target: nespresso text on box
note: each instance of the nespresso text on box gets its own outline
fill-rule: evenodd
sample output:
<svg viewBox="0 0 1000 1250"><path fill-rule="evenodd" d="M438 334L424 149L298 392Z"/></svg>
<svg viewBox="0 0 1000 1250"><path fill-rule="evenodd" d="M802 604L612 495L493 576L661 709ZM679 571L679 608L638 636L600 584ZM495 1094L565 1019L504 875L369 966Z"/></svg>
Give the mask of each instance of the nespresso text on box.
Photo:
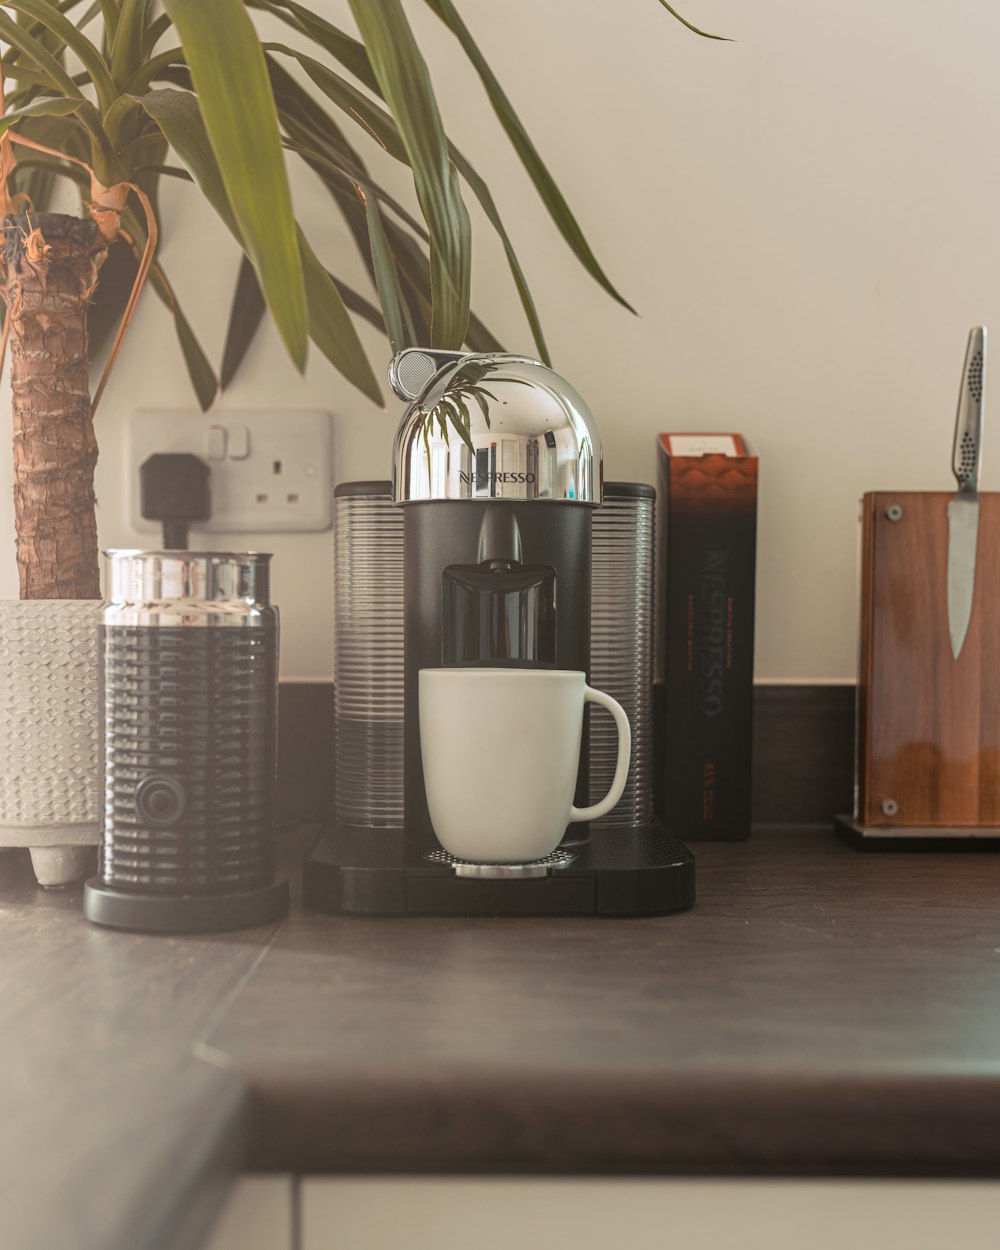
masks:
<svg viewBox="0 0 1000 1250"><path fill-rule="evenodd" d="M660 434L658 441L659 477L657 512L657 587L656 660L658 707L656 754L657 808L668 832L681 838L746 839L750 833L756 531L758 459L739 434Z"/></svg>

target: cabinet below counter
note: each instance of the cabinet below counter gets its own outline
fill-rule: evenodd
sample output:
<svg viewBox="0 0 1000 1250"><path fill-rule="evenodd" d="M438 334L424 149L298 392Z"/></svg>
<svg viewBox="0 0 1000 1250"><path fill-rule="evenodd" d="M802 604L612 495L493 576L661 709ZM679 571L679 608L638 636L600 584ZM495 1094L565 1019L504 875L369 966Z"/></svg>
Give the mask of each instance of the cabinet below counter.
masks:
<svg viewBox="0 0 1000 1250"><path fill-rule="evenodd" d="M742 1250L893 1250L937 1250L954 1245L966 1250L995 1250L1000 1211L1000 1182L981 1180L898 1180L651 1177L647 1178L283 1177L270 1175L240 1178L203 1250L483 1250L510 1250L514 1245L559 1250L606 1250L610 1246L670 1245L715 1250L737 1245Z"/></svg>

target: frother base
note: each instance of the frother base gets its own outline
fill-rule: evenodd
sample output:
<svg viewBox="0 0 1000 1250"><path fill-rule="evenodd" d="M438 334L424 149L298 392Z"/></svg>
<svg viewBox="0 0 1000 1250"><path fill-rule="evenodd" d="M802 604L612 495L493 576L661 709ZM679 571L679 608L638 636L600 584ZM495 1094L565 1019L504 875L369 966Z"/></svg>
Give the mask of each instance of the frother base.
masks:
<svg viewBox="0 0 1000 1250"><path fill-rule="evenodd" d="M695 858L683 844L658 828L591 833L589 841L573 845L574 861L539 877L497 879L456 875L450 864L429 862L426 847L407 843L402 832L329 825L303 862L303 895L305 905L319 911L349 915L587 915L634 916L667 914L689 908L695 900Z"/></svg>
<svg viewBox="0 0 1000 1250"><path fill-rule="evenodd" d="M93 923L112 928L147 932L172 933L221 932L254 927L273 923L284 918L289 912L289 887L287 879L255 890L232 894L194 895L164 895L123 891L105 886L98 877L87 880L84 889L84 915Z"/></svg>

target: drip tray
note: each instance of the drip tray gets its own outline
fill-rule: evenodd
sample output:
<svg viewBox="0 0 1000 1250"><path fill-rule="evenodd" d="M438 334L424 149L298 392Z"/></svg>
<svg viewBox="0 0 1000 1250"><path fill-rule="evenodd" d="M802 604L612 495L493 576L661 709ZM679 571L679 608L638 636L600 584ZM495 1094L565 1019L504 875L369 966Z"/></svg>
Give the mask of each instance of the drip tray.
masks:
<svg viewBox="0 0 1000 1250"><path fill-rule="evenodd" d="M456 859L443 850L408 843L401 831L329 825L306 857L303 869L304 905L323 912L356 915L587 915L632 916L667 914L689 908L695 900L694 856L684 845L655 825L641 829L592 831L588 840L560 848L546 859L526 864L474 864Z"/></svg>

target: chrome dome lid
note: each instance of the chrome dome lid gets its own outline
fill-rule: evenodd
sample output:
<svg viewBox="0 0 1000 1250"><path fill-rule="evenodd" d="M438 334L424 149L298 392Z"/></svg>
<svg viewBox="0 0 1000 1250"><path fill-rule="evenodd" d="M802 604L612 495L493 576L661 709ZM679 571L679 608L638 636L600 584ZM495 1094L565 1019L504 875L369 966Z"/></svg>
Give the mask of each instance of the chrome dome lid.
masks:
<svg viewBox="0 0 1000 1250"><path fill-rule="evenodd" d="M393 498L396 503L436 500L555 501L599 506L602 498L602 453L600 437L590 411L575 389L547 366L530 358L507 354L467 354L409 348L393 357L388 376L396 395L410 402L396 433L393 455Z"/></svg>

